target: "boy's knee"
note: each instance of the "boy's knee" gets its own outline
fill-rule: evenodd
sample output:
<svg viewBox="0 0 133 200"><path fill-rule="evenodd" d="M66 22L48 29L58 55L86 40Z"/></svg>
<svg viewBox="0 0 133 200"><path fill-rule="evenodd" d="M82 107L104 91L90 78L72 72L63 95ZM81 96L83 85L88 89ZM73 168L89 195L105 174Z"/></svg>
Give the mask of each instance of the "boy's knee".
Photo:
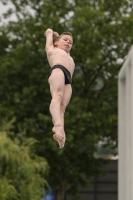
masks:
<svg viewBox="0 0 133 200"><path fill-rule="evenodd" d="M57 98L60 100L58 101L62 101L63 97L63 94L59 92L58 94L57 92Z"/></svg>
<svg viewBox="0 0 133 200"><path fill-rule="evenodd" d="M66 106L62 101L61 106L61 110L64 114L65 112Z"/></svg>
<svg viewBox="0 0 133 200"><path fill-rule="evenodd" d="M53 96L53 99L57 100L61 102L62 102L63 96L64 95L60 92L59 92Z"/></svg>

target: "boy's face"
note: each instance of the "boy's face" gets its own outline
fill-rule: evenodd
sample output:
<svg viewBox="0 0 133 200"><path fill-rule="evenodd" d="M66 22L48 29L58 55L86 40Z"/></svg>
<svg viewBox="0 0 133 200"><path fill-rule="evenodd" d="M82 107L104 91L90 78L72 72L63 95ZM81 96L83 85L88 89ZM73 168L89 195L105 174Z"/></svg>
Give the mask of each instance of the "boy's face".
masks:
<svg viewBox="0 0 133 200"><path fill-rule="evenodd" d="M68 53L69 53L72 47L73 41L72 37L69 35L62 35L60 39L59 40L54 42L54 46L64 50Z"/></svg>

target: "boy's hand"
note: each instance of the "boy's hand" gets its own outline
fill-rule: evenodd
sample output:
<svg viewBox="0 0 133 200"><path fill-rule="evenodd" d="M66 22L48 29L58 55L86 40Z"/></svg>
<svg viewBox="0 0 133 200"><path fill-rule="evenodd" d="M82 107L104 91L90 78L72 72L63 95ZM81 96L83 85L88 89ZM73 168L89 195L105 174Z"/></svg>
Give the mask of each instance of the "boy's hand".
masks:
<svg viewBox="0 0 133 200"><path fill-rule="evenodd" d="M45 35L49 32L53 33L53 30L49 28L44 32L44 36L47 36Z"/></svg>
<svg viewBox="0 0 133 200"><path fill-rule="evenodd" d="M54 31L53 34L54 39L55 38L59 36L59 34L58 33Z"/></svg>

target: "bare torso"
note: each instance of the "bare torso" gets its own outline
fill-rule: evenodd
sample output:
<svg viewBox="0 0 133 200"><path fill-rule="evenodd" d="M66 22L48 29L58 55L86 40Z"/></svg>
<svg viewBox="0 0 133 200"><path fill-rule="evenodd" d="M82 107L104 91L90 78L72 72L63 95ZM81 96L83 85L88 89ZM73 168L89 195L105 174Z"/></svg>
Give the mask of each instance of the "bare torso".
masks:
<svg viewBox="0 0 133 200"><path fill-rule="evenodd" d="M57 64L64 66L70 73L72 77L74 71L75 65L72 57L65 51L61 49L56 47L53 47L48 50L47 51L47 56L50 66L53 67L55 65L59 65Z"/></svg>

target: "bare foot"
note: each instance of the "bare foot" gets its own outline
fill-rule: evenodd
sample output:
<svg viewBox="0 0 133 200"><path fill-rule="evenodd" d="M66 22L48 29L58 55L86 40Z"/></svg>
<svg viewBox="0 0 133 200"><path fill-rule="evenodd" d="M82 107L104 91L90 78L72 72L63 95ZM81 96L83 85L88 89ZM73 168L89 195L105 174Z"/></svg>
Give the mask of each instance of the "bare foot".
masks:
<svg viewBox="0 0 133 200"><path fill-rule="evenodd" d="M59 146L59 148L63 148L65 144L65 133L61 126L54 126L52 130L55 134L53 136L54 139L58 142Z"/></svg>
<svg viewBox="0 0 133 200"><path fill-rule="evenodd" d="M65 137L58 134L54 134L53 137L58 143L59 144L59 148L63 148L65 144Z"/></svg>

